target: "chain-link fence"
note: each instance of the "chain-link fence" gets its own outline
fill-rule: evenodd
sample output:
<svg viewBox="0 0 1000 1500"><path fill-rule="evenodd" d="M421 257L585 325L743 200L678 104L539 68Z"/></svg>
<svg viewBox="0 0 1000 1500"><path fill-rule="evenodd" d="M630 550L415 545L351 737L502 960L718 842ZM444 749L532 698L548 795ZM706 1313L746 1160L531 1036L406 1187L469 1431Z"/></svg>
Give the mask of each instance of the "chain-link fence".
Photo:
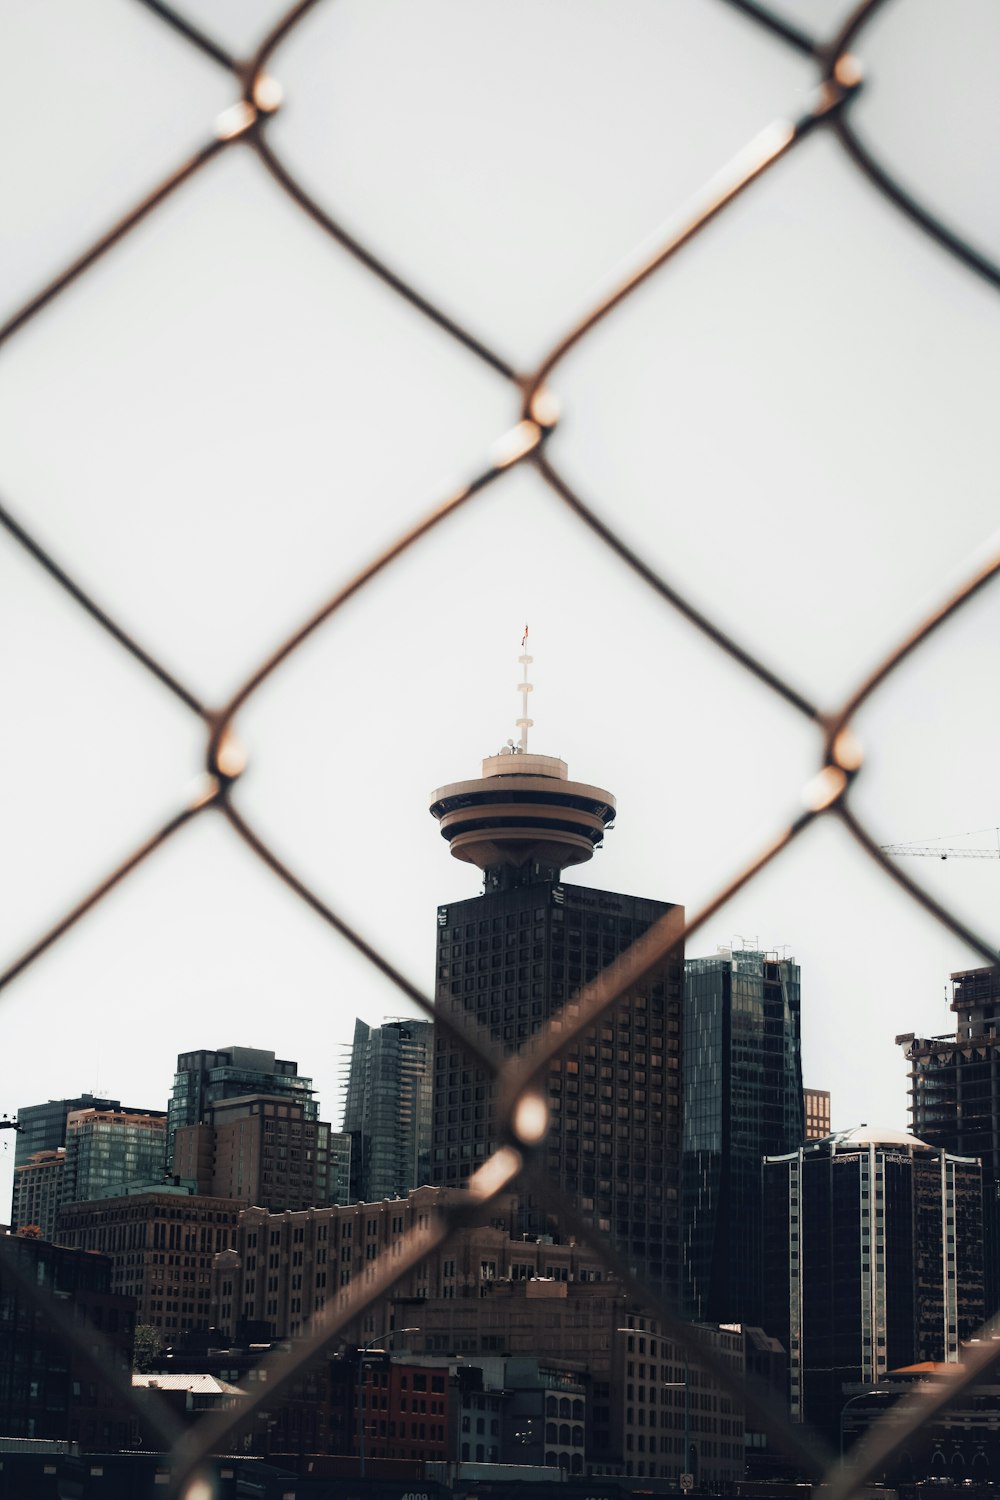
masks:
<svg viewBox="0 0 1000 1500"><path fill-rule="evenodd" d="M466 1203L448 1208L365 1285L350 1285L318 1329L287 1355L274 1356L268 1378L242 1406L181 1433L164 1409L158 1431L176 1463L172 1494L194 1497L193 1477L205 1455L223 1450L228 1435L280 1395L302 1369L424 1257L516 1185L544 1192L566 1231L591 1248L684 1347L690 1334L675 1312L635 1281L623 1259L559 1195L536 1160L535 1088L551 1061L658 969L673 948L694 936L730 898L791 847L818 818L839 819L880 871L988 963L996 958L991 945L889 862L852 805L852 788L862 760L852 727L857 715L893 672L1000 571L996 556L965 582L832 711L822 709L686 597L684 580L669 580L582 498L554 458L549 439L560 419L556 392L562 361L643 284L660 275L696 235L814 132L826 132L878 190L969 272L1000 289L1000 269L900 186L853 124L853 105L864 88L865 31L888 0L865 0L830 39L816 40L806 29L748 0L724 0L765 33L772 47L791 49L814 65L816 90L797 118L772 122L710 181L686 219L550 349L532 371L522 372L370 250L321 205L276 150L270 126L283 97L271 64L280 68L280 48L319 0L296 4L268 34L248 61L235 57L190 19L157 0L138 0L181 40L232 77L235 99L202 145L14 314L0 331L4 352L34 318L59 319L62 294L218 157L241 146L313 223L466 354L508 382L521 414L473 480L449 495L372 559L257 666L225 705L214 709L115 620L114 601L100 603L36 540L17 514L17 495L0 520L35 563L203 725L209 779L201 793L171 817L49 930L31 939L0 979L7 987L191 820L213 814L324 923L334 929L407 1000L452 1035L497 1087L499 1129L508 1141L471 1180ZM669 915L578 997L574 1019L548 1024L525 1054L502 1058L490 1036L443 1012L272 849L240 804L242 752L236 737L236 717L256 692L338 611L409 551L516 466L531 467L576 520L663 603L820 732L824 749L800 816L682 925ZM994 1355L985 1341L943 1394L913 1399L905 1421L879 1427L861 1462L827 1471L830 1500L841 1500L878 1470L911 1429L976 1381ZM766 1399L742 1388L739 1395L814 1475L823 1467L814 1443L775 1415ZM94 1335L65 1318L62 1331L84 1358L93 1360ZM723 1362L690 1348L724 1386L733 1380ZM6 1271L30 1297L38 1293L12 1258ZM46 1316L59 1319L59 1310L44 1302Z"/></svg>

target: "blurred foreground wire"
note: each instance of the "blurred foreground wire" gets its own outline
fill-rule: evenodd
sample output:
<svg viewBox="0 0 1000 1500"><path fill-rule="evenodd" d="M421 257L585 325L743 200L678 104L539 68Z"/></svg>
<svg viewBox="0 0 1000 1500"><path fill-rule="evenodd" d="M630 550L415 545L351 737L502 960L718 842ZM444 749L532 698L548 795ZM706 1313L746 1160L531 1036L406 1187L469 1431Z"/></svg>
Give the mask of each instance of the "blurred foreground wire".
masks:
<svg viewBox="0 0 1000 1500"><path fill-rule="evenodd" d="M865 27L888 0L865 0L836 36L822 42L749 0L725 0L770 36L773 46L790 48L815 60L815 92L798 118L773 120L707 183L677 229L648 255L617 288L561 337L533 371L519 371L374 254L314 199L269 140L268 123L282 104L282 89L269 71L276 52L318 0L304 0L285 15L246 62L235 58L196 25L158 0L136 0L232 78L233 100L197 150L13 315L0 332L5 348L37 316L58 318L61 294L224 151L246 148L294 204L340 247L469 354L510 382L511 423L474 479L433 508L371 561L259 664L227 704L211 708L115 621L112 604L97 604L72 577L72 560L56 560L34 539L17 513L17 497L0 509L0 521L48 577L205 725L207 773L201 791L160 827L140 834L133 852L47 932L27 938L22 953L0 977L0 989L11 982L191 819L216 813L270 871L452 1037L496 1083L501 1129L510 1141L471 1181L467 1205L448 1208L369 1283L347 1289L321 1327L289 1354L272 1356L268 1379L238 1412L225 1412L180 1436L164 1410L159 1429L176 1462L169 1494L194 1496L192 1480L205 1456L224 1448L233 1431L278 1394L367 1307L375 1303L406 1270L522 1180L544 1186L529 1137L520 1137L518 1108L543 1068L696 933L730 896L789 848L800 832L820 817L838 817L881 871L990 964L996 959L990 944L912 882L884 856L851 807L851 788L863 765L851 725L857 711L910 654L997 574L1000 556L969 578L840 705L815 704L685 597L683 581L666 578L609 526L552 461L546 444L560 417L555 394L561 361L645 281L663 275L705 227L814 131L827 130L882 193L971 273L1000 288L1000 270L898 185L852 126L852 104L862 87ZM817 728L817 773L803 793L803 812L681 927L667 918L636 944L627 962L611 967L587 990L574 1017L551 1022L524 1055L500 1056L489 1036L442 1012L273 851L239 805L239 782L244 762L235 731L238 712L314 631L411 548L424 541L518 464L532 466L573 517L592 532L664 604ZM928 1405L915 1400L905 1416L877 1432L862 1462L826 1471L833 1500L853 1493L924 1418ZM562 1207L567 1223L683 1345L691 1336L674 1311L636 1283L602 1236ZM804 1466L817 1474L816 1445L786 1422L781 1438ZM96 1333L66 1321L62 1333L90 1360ZM773 1432L782 1425L766 1402L740 1389L738 1394ZM725 1387L735 1385L725 1364L691 1345L690 1350ZM948 1389L952 1401L988 1360L984 1356ZM20 1291L43 1300L20 1272Z"/></svg>

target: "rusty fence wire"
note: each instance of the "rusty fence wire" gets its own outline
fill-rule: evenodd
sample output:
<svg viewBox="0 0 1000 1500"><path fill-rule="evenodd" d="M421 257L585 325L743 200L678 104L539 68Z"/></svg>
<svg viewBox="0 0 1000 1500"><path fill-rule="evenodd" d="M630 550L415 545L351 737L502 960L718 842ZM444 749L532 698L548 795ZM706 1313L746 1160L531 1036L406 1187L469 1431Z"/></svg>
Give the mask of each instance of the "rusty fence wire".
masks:
<svg viewBox="0 0 1000 1500"><path fill-rule="evenodd" d="M397 1258L378 1267L373 1281L348 1286L316 1330L290 1353L272 1355L267 1379L236 1413L222 1411L183 1433L165 1407L157 1418L159 1434L175 1465L169 1494L190 1499L204 1492L198 1467L260 1408L273 1402L315 1356L455 1230L481 1219L491 1203L520 1183L542 1189L562 1221L662 1323L663 1329L729 1389L734 1381L722 1359L691 1343L692 1333L671 1308L635 1280L620 1256L560 1196L536 1160L535 1113L528 1104L547 1064L661 966L673 949L692 937L734 894L787 851L817 818L838 819L885 876L988 963L996 961L992 944L891 864L851 805L851 788L863 765L851 723L896 669L1000 572L1000 556L994 556L947 598L839 704L827 709L811 701L685 596L684 581L663 576L586 503L551 457L547 441L560 419L553 386L562 360L642 284L664 274L673 258L736 199L815 131L826 131L877 189L970 273L1000 290L1000 269L901 186L852 124L852 104L864 87L865 28L892 0L864 0L832 37L822 40L751 0L722 0L762 29L774 43L811 60L816 72L814 94L797 118L774 120L712 178L685 221L556 343L532 371L520 371L405 279L318 203L273 146L268 125L282 104L282 90L269 68L281 45L321 0L302 0L282 17L247 60L235 57L192 21L160 0L135 0L231 77L235 96L200 149L161 181L0 328L0 346L8 346L35 317L59 317L59 296L222 153L244 147L305 215L372 275L467 352L509 382L520 414L474 479L444 499L370 561L262 661L225 704L211 707L145 648L38 542L12 508L0 504L0 522L40 568L204 725L208 777L203 788L46 932L34 937L0 977L4 989L187 823L213 812L266 867L415 1006L448 1032L497 1085L499 1132L507 1141L471 1180L466 1198L411 1235ZM271 848L240 807L239 782L244 762L235 727L240 709L317 629L417 543L518 465L531 466L577 520L668 607L817 728L823 747L799 817L683 924L670 914L575 999L576 1018L550 1021L522 1054L503 1058L489 1035L453 1014L445 1014ZM997 1356L985 1341L944 1393L912 1397L903 1415L877 1426L861 1460L846 1469L772 1408L766 1397L739 1386L738 1399L813 1476L827 1479L829 1500L843 1500L872 1476L915 1427L978 1380ZM86 1360L93 1361L96 1332L62 1318L61 1331ZM9 1255L4 1271L51 1318L59 1316Z"/></svg>

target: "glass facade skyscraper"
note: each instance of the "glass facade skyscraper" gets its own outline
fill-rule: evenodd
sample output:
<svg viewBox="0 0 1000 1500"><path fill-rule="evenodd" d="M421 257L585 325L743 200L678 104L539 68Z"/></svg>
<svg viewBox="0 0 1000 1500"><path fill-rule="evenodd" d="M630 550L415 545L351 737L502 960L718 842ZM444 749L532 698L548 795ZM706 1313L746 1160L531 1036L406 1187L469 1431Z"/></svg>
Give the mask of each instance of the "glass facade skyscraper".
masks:
<svg viewBox="0 0 1000 1500"><path fill-rule="evenodd" d="M161 1184L164 1177L166 1117L163 1112L143 1113L86 1109L70 1112L67 1125L65 1202L85 1202L116 1193L136 1184L148 1187Z"/></svg>
<svg viewBox="0 0 1000 1500"><path fill-rule="evenodd" d="M350 1201L373 1202L400 1196L430 1181L431 1107L433 1022L407 1019L391 1020L374 1029L358 1018L355 1028L345 1101L343 1129L350 1138Z"/></svg>
<svg viewBox="0 0 1000 1500"><path fill-rule="evenodd" d="M89 1108L71 1109L66 1117L66 1147L36 1153L25 1163L15 1168L13 1220L16 1226L37 1225L44 1239L58 1238L58 1213L65 1206L164 1182L165 1112Z"/></svg>
<svg viewBox="0 0 1000 1500"><path fill-rule="evenodd" d="M688 960L685 965L683 1183L683 1300L690 1316L699 1321L761 1323L762 1157L795 1149L805 1138L800 1053L800 969L793 960L755 949L722 950L716 956Z"/></svg>
<svg viewBox="0 0 1000 1500"><path fill-rule="evenodd" d="M38 1152L56 1150L66 1145L67 1117L71 1111L84 1109L117 1110L122 1108L119 1100L98 1097L88 1093L74 1098L51 1100L40 1104L21 1107L17 1112L17 1126L15 1149L15 1168L22 1165Z"/></svg>
<svg viewBox="0 0 1000 1500"><path fill-rule="evenodd" d="M11 1216L12 1228L34 1223L54 1233L57 1206L89 1196L91 1134L82 1150L86 1159L78 1172L81 1141L77 1140L66 1153L69 1117L101 1118L107 1170L98 1174L102 1181L125 1181L123 1177L113 1179L112 1157L127 1172L139 1159L138 1149L132 1151L130 1161L119 1155L119 1146L124 1151L125 1135L117 1134L125 1118L159 1119L159 1145L143 1151L139 1175L144 1175L147 1165L151 1174L146 1180L161 1181L164 1169L162 1112L122 1106L119 1101L88 1094L19 1108L15 1155L14 1193ZM54 1154L63 1150L62 1167ZM78 1192L78 1180L85 1190Z"/></svg>

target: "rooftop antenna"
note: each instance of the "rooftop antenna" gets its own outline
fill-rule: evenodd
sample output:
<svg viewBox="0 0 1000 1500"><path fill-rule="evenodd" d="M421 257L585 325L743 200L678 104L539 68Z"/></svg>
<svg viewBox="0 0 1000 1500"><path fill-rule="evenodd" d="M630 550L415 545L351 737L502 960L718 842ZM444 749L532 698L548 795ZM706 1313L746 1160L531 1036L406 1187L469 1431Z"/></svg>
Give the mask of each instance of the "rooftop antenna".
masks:
<svg viewBox="0 0 1000 1500"><path fill-rule="evenodd" d="M528 642L528 625L525 624L522 640L522 654L518 659L523 668L523 673L519 688L521 696L521 717L515 722L520 731L520 735L517 750L522 754L527 752L528 736L528 729L533 727L533 721L528 716L528 696L532 690L532 685L528 680L528 667L534 659L526 653Z"/></svg>

